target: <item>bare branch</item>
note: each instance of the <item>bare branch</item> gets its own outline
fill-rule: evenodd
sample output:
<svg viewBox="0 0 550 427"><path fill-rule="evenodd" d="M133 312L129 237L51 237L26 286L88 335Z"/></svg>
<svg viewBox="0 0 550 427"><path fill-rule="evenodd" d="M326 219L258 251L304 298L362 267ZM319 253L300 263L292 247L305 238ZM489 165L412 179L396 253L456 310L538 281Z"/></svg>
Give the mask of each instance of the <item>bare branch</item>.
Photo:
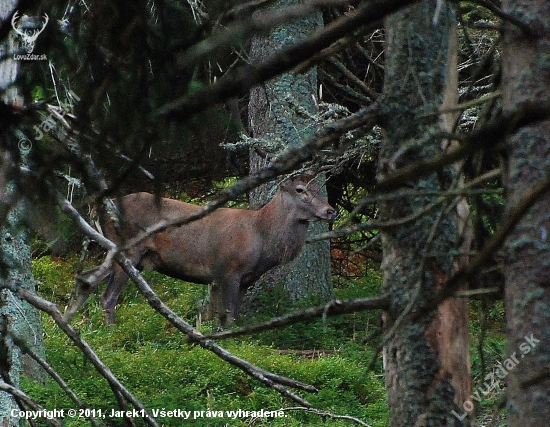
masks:
<svg viewBox="0 0 550 427"><path fill-rule="evenodd" d="M444 191L446 192L432 191L408 191L404 193L394 193L371 197L361 200L360 206L365 206L367 199L369 204L383 200L389 200L398 198L424 196L439 196L438 199L422 208L417 212L408 216L387 221L372 221L366 222L349 227L345 227L341 226L330 231L312 236L306 239L306 243L335 238L343 237L358 231L389 229L402 226L418 219L431 211L450 197L463 196L477 194L500 194L504 191L501 189L481 189L469 190L463 187L463 189ZM350 215L350 219L359 210L355 209ZM342 225L349 223L348 218Z"/></svg>
<svg viewBox="0 0 550 427"><path fill-rule="evenodd" d="M324 69L320 68L318 71L320 76L323 76L324 79L330 80L330 84L340 90L352 99L357 100L359 103L368 105L373 101L365 95L352 89L347 85L342 84L337 81L338 79L325 71Z"/></svg>
<svg viewBox="0 0 550 427"><path fill-rule="evenodd" d="M89 407L81 402L79 398L64 380L50 364L43 358L36 353L31 347L26 344L28 343L12 329L8 333L12 336L13 342L40 365L59 385L68 397L80 408L84 409ZM94 427L99 427L100 425L92 416L85 416ZM84 412L85 415L88 412Z"/></svg>
<svg viewBox="0 0 550 427"><path fill-rule="evenodd" d="M58 197L56 201L64 213L68 215L70 219L74 222L77 227L81 230L89 237L106 249L113 252L117 252L117 245L115 244L100 233L88 223L72 205L68 200L64 199L61 195L56 192Z"/></svg>
<svg viewBox="0 0 550 427"><path fill-rule="evenodd" d="M239 4L235 6L223 15L220 20L222 23L225 22L243 17L249 16L257 10L263 7L273 4L277 0L252 0L247 2Z"/></svg>
<svg viewBox="0 0 550 427"><path fill-rule="evenodd" d="M342 62L335 58L331 58L327 61L338 69L346 78L350 80L356 85L367 95L373 100L377 98L378 96L373 90L368 87L368 85L361 80L342 63Z"/></svg>
<svg viewBox="0 0 550 427"><path fill-rule="evenodd" d="M104 364L94 351L88 344L72 326L63 320L63 315L55 304L42 298L23 288L17 282L3 282L0 286L2 288L7 288L38 309L47 313L51 316L58 326L84 354L96 369L107 381L113 390L118 390L134 407L144 411L147 416L143 418L148 425L155 427L159 426L156 421L139 400L133 394L128 391L112 372L108 366Z"/></svg>
<svg viewBox="0 0 550 427"><path fill-rule="evenodd" d="M388 298L384 296L380 297L366 298L361 298L343 301L339 300L334 300L330 301L326 304L301 310L271 319L267 322L255 325L245 326L238 329L223 331L209 334L205 338L214 339L224 339L237 336L265 331L286 326L297 323L311 321L319 317L334 316L369 310L383 310L387 308L389 304Z"/></svg>
<svg viewBox="0 0 550 427"><path fill-rule="evenodd" d="M10 394L20 401L27 405L34 411L45 411L45 409L38 404L28 395L18 388L5 382L3 379L0 379L0 389ZM58 427L63 427L63 425L58 419L54 418L45 418L51 425Z"/></svg>
<svg viewBox="0 0 550 427"><path fill-rule="evenodd" d="M475 297L481 295L499 294L500 290L498 287L493 287L491 288L474 289L468 290L464 290L456 292L455 297L468 298Z"/></svg>
<svg viewBox="0 0 550 427"><path fill-rule="evenodd" d="M550 188L550 173L546 178L530 188L517 205L508 210L506 217L501 226L487 242L483 248L467 265L452 276L442 287L435 297L433 305L436 305L448 298L454 295L461 285L471 279L502 245L508 235L514 228L531 206L533 206Z"/></svg>
<svg viewBox="0 0 550 427"><path fill-rule="evenodd" d="M213 340L206 337L190 325L167 306L162 301L131 263L122 253L118 253L116 257L118 263L133 281L153 309L159 313L178 329L202 347L212 352L224 360L237 367L262 383L274 389L284 396L298 403L307 407L311 407L311 404L299 396L283 387L285 386L293 387L310 392L317 392L316 388L310 385L277 375L259 368L252 364L235 356L225 349L221 347Z"/></svg>
<svg viewBox="0 0 550 427"><path fill-rule="evenodd" d="M408 181L426 176L450 164L457 162L472 153L480 149L495 149L501 144L505 137L520 127L533 122L547 118L550 114L550 103L529 104L521 105L517 111L508 114L504 114L499 118L488 124L479 130L462 139L462 143L456 148L452 149L428 159L411 164L400 169L378 183L375 189L376 192L388 192L398 188Z"/></svg>
<svg viewBox="0 0 550 427"><path fill-rule="evenodd" d="M237 44L254 34L263 34L267 33L272 29L282 24L302 17L323 8L342 6L349 4L349 0L312 0L307 2L285 7L282 11L268 10L258 12L234 23L220 31L213 34L185 51L179 59L179 63L183 64L187 67L203 58L213 54L217 50Z"/></svg>
<svg viewBox="0 0 550 427"><path fill-rule="evenodd" d="M377 221L372 221L360 224L350 227L342 227L335 230L313 236L306 240L307 243L334 238L342 237L358 231L371 230L387 229L399 227L414 221L432 211L439 205L445 201L445 197L440 197L435 201L424 207L417 212L406 217L400 218L393 220L381 222Z"/></svg>
<svg viewBox="0 0 550 427"><path fill-rule="evenodd" d="M460 188L443 192L439 191L424 191L407 189L387 194L382 194L364 197L360 200L355 208L350 215L351 216L362 211L364 207L370 204L404 197L427 196L427 195L454 196L489 193L498 193L502 191L499 189L481 189L473 190L471 189L484 182L489 181L498 177L502 174L502 170L500 168L496 168L463 184Z"/></svg>
<svg viewBox="0 0 550 427"><path fill-rule="evenodd" d="M536 384L547 380L550 379L550 368L546 367L534 375L525 379L520 380L520 387L523 389L532 386Z"/></svg>
<svg viewBox="0 0 550 427"><path fill-rule="evenodd" d="M184 119L196 114L213 105L222 102L247 90L259 83L291 69L341 38L346 36L359 27L371 25L378 22L387 15L403 7L415 2L415 0L374 0L362 3L362 5L350 13L326 26L301 43L283 49L264 62L241 67L214 84L202 90L184 96L163 106L156 111L156 116L166 116L172 119Z"/></svg>
<svg viewBox="0 0 550 427"><path fill-rule="evenodd" d="M509 22L519 28L526 36L531 38L535 36L533 29L529 25L513 16L505 12L490 1L486 0L474 0L473 2L484 7L488 9L498 17L504 20Z"/></svg>
<svg viewBox="0 0 550 427"><path fill-rule="evenodd" d="M370 425L363 421L355 417L350 416L346 415L340 415L325 411L311 408L299 407L291 407L287 408L281 408L280 411L302 411L310 413L321 416L323 418L341 419L349 421L365 427L371 427Z"/></svg>

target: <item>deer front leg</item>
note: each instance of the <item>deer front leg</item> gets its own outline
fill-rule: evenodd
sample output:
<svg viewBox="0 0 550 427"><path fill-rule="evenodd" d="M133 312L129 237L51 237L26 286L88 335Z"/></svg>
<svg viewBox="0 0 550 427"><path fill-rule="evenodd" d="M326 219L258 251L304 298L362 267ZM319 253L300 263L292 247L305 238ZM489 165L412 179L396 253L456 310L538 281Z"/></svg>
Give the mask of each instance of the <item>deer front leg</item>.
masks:
<svg viewBox="0 0 550 427"><path fill-rule="evenodd" d="M128 282L129 278L120 266L117 264L113 266L113 273L111 276L107 286L101 298L101 302L104 310L105 320L106 324L111 325L115 324L115 309L123 289Z"/></svg>

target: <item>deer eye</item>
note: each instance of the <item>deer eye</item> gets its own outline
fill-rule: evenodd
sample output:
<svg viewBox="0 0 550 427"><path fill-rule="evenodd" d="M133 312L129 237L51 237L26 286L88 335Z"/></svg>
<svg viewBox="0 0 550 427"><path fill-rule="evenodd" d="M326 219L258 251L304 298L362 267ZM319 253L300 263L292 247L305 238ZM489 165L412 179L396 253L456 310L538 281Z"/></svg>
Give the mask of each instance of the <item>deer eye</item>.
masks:
<svg viewBox="0 0 550 427"><path fill-rule="evenodd" d="M305 192L305 188L300 186L299 186L295 188L296 192L300 194L304 192Z"/></svg>

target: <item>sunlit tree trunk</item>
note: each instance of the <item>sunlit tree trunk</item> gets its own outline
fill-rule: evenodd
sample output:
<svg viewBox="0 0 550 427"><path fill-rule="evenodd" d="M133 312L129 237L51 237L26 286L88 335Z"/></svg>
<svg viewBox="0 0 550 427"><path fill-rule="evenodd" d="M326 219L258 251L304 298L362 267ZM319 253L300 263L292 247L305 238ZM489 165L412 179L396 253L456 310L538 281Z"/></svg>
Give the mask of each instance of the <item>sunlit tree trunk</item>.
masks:
<svg viewBox="0 0 550 427"><path fill-rule="evenodd" d="M18 161L4 149L9 146L17 148L19 139L16 135L16 128L3 117L0 127L0 280L35 291L36 285L31 270L31 255L26 225L23 220L27 206L17 198L13 176L17 174L12 165ZM41 356L44 355L42 329L37 310L8 290L2 288L0 295L0 380L4 383L15 387L19 386L20 375L24 371L36 377L42 377L36 366L29 358L24 356L21 348L14 344L14 336L24 339L28 347ZM0 90L5 91L1 102L7 105L21 103L15 87L7 87L14 81L20 65L9 57L0 63ZM0 388L0 425L7 427L23 425L24 419L11 416L11 409L19 410L20 406L14 397ZM0 4L0 20L7 22L17 3L16 1L5 1ZM14 38L9 38L11 46L3 46L8 52L14 49ZM25 140L18 145L28 150L30 141Z"/></svg>
<svg viewBox="0 0 550 427"><path fill-rule="evenodd" d="M274 156L288 146L298 146L311 138L315 131L315 124L312 118L316 113L315 97L317 96L317 75L316 68L312 68L307 73L298 75L287 73L254 88L251 92L249 107L249 131L254 138L262 138L265 142L258 148L269 156ZM291 302L315 294L322 302L330 299L333 295L330 271L330 249L328 240L307 245L299 257L289 264L275 269L265 275L254 288L256 299L261 289L271 288L276 285L281 285L288 292ZM323 25L321 13L316 13L278 28L265 37L254 37L250 54L252 60L261 61L286 45L298 42L306 38ZM250 194L251 208L259 208L271 198L276 188L276 182L263 186ZM251 150L251 173L264 166L268 159L262 157ZM310 224L310 234L317 234L327 230L327 224L317 222ZM274 8L297 3L295 0L278 1ZM323 182L319 182L324 189Z"/></svg>
<svg viewBox="0 0 550 427"><path fill-rule="evenodd" d="M528 427L548 425L550 417L550 278L550 196L547 192L527 213L509 236L506 245L506 260L504 264L508 341L508 349L506 370L508 426ZM524 105L547 107L550 91L550 2L543 0L526 0L521 2L506 0L502 4L505 12L529 25L533 33L527 34L513 24L506 24L502 54L503 62L502 84L504 111L508 113L520 111ZM550 120L541 120L523 127L510 137L507 142L509 161L506 186L508 212L529 193L531 188L550 173Z"/></svg>
<svg viewBox="0 0 550 427"><path fill-rule="evenodd" d="M402 226L383 230L382 237L384 255L383 264L384 279L381 292L390 294L390 307L383 317L387 339L384 354L391 427L469 425L468 417L459 406L470 393L468 358L467 303L451 299L425 317L426 305L435 292L456 269L457 261L449 252L457 248L459 240L459 216L436 209ZM381 150L379 164L379 179L383 179L399 168L438 154L443 147L436 135L443 124L433 112L457 99L451 93L456 90L456 72L448 73L456 63L454 31L455 21L451 8L444 2L436 6L436 2L422 1L389 17L385 22L387 34L384 94L382 105L385 135ZM418 212L436 200L436 196L407 196L380 204L381 218L387 220L406 217ZM406 187L411 191L440 191L450 184L456 174L456 169L450 167L440 173L410 181Z"/></svg>

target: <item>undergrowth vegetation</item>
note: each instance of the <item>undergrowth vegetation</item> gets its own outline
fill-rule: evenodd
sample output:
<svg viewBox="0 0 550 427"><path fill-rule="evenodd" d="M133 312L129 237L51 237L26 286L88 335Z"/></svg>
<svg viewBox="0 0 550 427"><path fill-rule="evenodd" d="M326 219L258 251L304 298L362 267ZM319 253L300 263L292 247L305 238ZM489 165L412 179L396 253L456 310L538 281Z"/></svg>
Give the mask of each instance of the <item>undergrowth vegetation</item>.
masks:
<svg viewBox="0 0 550 427"><path fill-rule="evenodd" d="M98 294L91 297L84 310L72 321L82 336L127 388L149 408L162 410L213 411L259 411L295 407L293 403L202 348L188 343L186 338L148 305L133 285L128 285L123 294L123 301L117 308L117 325L105 326ZM320 389L317 394L299 393L318 409L359 418L373 426L386 426L388 410L386 404L381 362L376 356L376 340L362 342L366 336L373 336L378 327L379 313L358 313L293 326L252 336L219 342L231 352L267 370L311 384ZM108 415L119 407L107 383L47 315L43 315L48 362L57 370L81 399L91 408L104 411L107 415L103 422L109 426L125 425L122 418ZM350 425L349 421L325 418L299 410L286 410L282 418L244 418L215 417L184 420L180 418L158 418L161 426L195 425L200 426L291 426L314 425L339 426ZM69 299L78 262L76 258L57 259L44 255L33 263L34 273L39 283L39 294L57 303L62 308ZM146 277L163 300L190 323L196 322L197 303L206 296L207 287L189 284L154 273L146 273ZM27 380L22 387L48 409L67 409L76 407L51 378L43 385ZM378 292L381 277L373 270L364 281L348 282L336 291L339 298L347 298L374 295ZM282 296L275 290L253 319L259 321L292 309L284 304ZM86 419L66 418L66 426L90 425ZM207 333L212 326L204 323L200 329ZM316 301L304 301L295 307L305 306ZM139 418L136 425L144 425Z"/></svg>
<svg viewBox="0 0 550 427"><path fill-rule="evenodd" d="M294 407L293 403L197 345L189 344L184 336L148 305L131 283L124 289L122 301L117 308L117 325L105 326L98 294L91 297L83 310L73 321L81 335L126 387L150 409L198 411L244 411L275 410ZM221 340L220 344L236 355L264 369L313 385L319 389L317 394L299 393L317 409L358 418L373 426L385 426L388 419L382 364L376 352L379 342L380 313L364 312L298 324L237 339ZM101 420L107 426L125 426L123 418L108 416L118 405L107 383L65 335L57 327L49 316L43 315L47 359L88 407L104 411L106 418ZM471 354L473 391L482 386L486 376L506 357L503 302L499 301L483 305L473 300L470 305ZM352 425L350 421L325 418L299 410L287 410L284 418L260 418L200 417L196 420L167 417L158 419L161 426L292 426L315 425L337 426ZM80 266L77 257L57 258L43 256L33 262L34 274L39 283L39 295L57 303L63 311L74 285L74 275ZM186 283L149 271L145 276L162 299L175 311L190 323L196 324L199 303L207 296L207 286ZM51 378L43 385L24 378L23 388L47 409L67 409L76 407ZM281 289L275 288L265 298L257 312L243 321L257 323L302 307L319 304L314 298L289 306ZM342 299L377 295L381 280L380 272L370 268L366 277L361 280L338 281L337 297ZM494 389L475 405L478 419L503 419L503 409L498 407L503 397L503 390ZM64 424L70 427L90 425L86 419L67 418ZM212 329L211 323L203 322L199 329L206 334ZM143 420L137 419L136 425L144 425Z"/></svg>

